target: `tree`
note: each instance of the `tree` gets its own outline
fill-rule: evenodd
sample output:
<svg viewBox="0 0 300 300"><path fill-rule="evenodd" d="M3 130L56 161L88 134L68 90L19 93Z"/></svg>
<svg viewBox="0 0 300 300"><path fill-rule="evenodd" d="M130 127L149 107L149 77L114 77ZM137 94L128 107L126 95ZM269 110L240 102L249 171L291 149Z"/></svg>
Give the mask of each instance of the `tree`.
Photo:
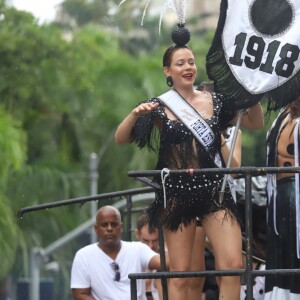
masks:
<svg viewBox="0 0 300 300"><path fill-rule="evenodd" d="M91 1L85 0L66 0L61 3L59 10L60 11L59 16L57 19L57 23L64 27L69 27L76 26L81 27L90 23L100 24L102 25L108 22L109 18L109 9L115 4L111 1L103 0L95 0Z"/></svg>
<svg viewBox="0 0 300 300"><path fill-rule="evenodd" d="M88 194L88 179L86 169L90 153L98 150L129 107L133 107L138 99L142 99L157 90L155 86L160 80L156 79L152 82L144 75L156 72L160 62L143 56L142 66L139 61L120 50L117 37L112 32L94 25L86 26L74 33L71 40L65 40L62 33L54 26L39 26L30 14L19 12L13 9L7 9L0 31L0 39L6 44L1 48L2 59L0 65L2 80L0 86L0 92L6 114L11 114L27 134L29 140L23 141L22 146L27 148L27 162L21 168L10 173L6 181L5 198L14 200L9 205L14 215L21 207L55 201ZM89 211L85 205L81 211L74 207L33 214L18 220L9 215L11 223L18 225L19 233L17 245L23 255L17 256L14 266L15 273L28 276L28 263L29 251L32 246L43 246L47 245L89 217ZM119 187L127 187L136 183L126 177L127 161L133 166L142 164L134 155L139 151L127 149L120 158L119 165L115 167L108 167L109 171L103 179L101 191L112 191ZM102 167L115 161L116 150L113 146L103 158ZM66 256L66 252L56 259L62 261ZM148 160L143 160L144 166ZM73 251L67 251L70 256Z"/></svg>
<svg viewBox="0 0 300 300"><path fill-rule="evenodd" d="M26 150L25 146L26 136L24 131L20 128L20 124L12 119L11 116L7 115L0 105L0 147L1 151L0 172L0 224L1 228L0 237L1 244L0 251L0 255L3 259L0 271L0 280L2 280L14 263L16 251L18 245L18 241L23 238L20 237L20 233L15 221L16 217L6 196L5 193L7 185L7 181L12 171L20 168L24 163L26 156Z"/></svg>

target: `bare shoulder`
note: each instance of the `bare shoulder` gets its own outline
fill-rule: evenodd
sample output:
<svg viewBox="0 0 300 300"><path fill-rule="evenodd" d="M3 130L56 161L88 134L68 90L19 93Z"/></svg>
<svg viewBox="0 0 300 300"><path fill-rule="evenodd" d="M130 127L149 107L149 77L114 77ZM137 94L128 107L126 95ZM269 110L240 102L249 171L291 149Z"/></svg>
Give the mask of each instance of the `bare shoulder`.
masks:
<svg viewBox="0 0 300 300"><path fill-rule="evenodd" d="M200 91L197 91L196 95L195 93L195 100L193 104L193 107L205 118L209 118L212 116L213 112L213 98L211 93L204 91L205 92Z"/></svg>
<svg viewBox="0 0 300 300"><path fill-rule="evenodd" d="M195 95L200 98L207 99L212 99L212 93L207 91L203 91L195 90Z"/></svg>

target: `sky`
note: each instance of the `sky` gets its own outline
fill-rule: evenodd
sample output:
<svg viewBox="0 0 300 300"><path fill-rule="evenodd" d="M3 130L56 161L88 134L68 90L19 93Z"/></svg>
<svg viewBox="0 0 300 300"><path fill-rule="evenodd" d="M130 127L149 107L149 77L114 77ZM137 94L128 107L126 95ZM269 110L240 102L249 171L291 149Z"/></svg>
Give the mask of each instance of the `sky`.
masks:
<svg viewBox="0 0 300 300"><path fill-rule="evenodd" d="M63 0L11 0L11 4L19 10L25 10L31 13L38 19L40 23L49 22L53 20L55 15L55 9L56 5L60 4Z"/></svg>

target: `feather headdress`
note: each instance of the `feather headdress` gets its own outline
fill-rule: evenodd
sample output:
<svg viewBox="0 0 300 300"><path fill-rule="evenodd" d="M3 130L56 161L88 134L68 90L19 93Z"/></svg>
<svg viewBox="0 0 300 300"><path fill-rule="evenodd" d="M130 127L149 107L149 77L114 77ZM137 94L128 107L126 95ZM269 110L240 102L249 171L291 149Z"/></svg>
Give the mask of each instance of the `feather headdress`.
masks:
<svg viewBox="0 0 300 300"><path fill-rule="evenodd" d="M174 28L173 28L171 37L172 37L173 42L177 45L181 46L187 43L190 39L190 34L188 30L185 26L185 20L187 4L186 5L186 0L166 0L162 7L160 14L159 27L159 32L160 34L161 25L163 17L165 13L168 9L173 9L175 12L178 19L178 25ZM151 1L152 0L149 0L146 5L144 10L142 18L141 25L143 25L144 18L146 14L147 9ZM125 1L126 3L126 0L122 0L119 5L120 7Z"/></svg>

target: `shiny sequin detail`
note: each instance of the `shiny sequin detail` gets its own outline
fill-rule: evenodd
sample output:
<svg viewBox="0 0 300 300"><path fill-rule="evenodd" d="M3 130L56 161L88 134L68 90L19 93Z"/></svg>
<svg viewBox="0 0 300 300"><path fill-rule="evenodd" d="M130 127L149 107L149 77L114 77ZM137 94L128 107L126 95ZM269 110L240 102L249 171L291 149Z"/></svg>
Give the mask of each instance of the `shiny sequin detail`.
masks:
<svg viewBox="0 0 300 300"><path fill-rule="evenodd" d="M194 176L185 175L175 176L170 175L166 180L165 185L166 187L167 209L163 210L163 194L162 190L158 190L156 194L156 199L148 209L151 224L156 225L164 225L172 230L177 230L181 223L188 224L197 217L201 219L210 214L221 209L227 210L231 216L237 215L236 208L228 187L226 187L224 201L222 207L217 206L214 200L218 199L219 192L221 188L223 180L223 176L207 174ZM150 148L158 152L158 158L156 169L160 170L164 168L173 169L185 169L214 168L215 166L211 157L188 129L179 120L170 120L166 115L164 106L160 104L155 111L148 115L145 115L138 120L133 132L133 140L141 147L146 145ZM233 118L233 114L226 113L222 106L221 97L217 94L213 94L213 116L206 121L215 133L216 138L209 152L212 154L221 149L221 142L220 135L225 125L228 125L229 117ZM149 99L153 104L159 102L158 98ZM159 133L153 124L159 124ZM160 178L153 179L160 184Z"/></svg>

